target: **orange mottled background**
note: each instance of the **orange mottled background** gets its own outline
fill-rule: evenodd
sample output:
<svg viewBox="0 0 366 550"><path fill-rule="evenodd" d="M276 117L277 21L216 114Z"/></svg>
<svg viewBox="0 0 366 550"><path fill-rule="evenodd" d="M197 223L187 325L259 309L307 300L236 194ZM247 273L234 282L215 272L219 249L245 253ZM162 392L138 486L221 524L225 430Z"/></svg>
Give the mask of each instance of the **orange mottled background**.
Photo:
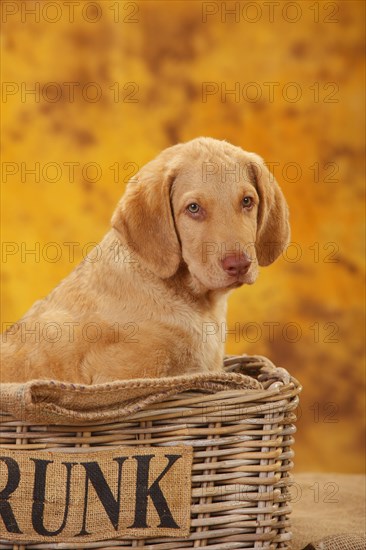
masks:
<svg viewBox="0 0 366 550"><path fill-rule="evenodd" d="M290 203L293 241L285 256L263 271L256 284L233 292L229 304L227 353L265 354L304 383L295 449L297 470L357 472L363 471L364 411L363 360L364 243L363 220L364 188L363 35L364 3L360 1L241 2L155 1L133 2L104 1L94 2L2 2L2 224L3 258L1 299L3 326L17 320L36 300L46 295L106 232L112 211L130 176L164 147L202 135L225 139L266 158Z"/></svg>

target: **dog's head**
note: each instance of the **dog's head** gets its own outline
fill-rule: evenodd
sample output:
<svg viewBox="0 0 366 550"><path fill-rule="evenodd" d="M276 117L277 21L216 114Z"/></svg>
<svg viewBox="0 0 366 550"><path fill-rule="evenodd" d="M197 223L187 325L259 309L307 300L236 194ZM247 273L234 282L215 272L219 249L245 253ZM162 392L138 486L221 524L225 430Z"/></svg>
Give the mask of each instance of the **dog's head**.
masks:
<svg viewBox="0 0 366 550"><path fill-rule="evenodd" d="M258 265L264 266L273 262L285 248L289 239L288 207L280 188L260 157L225 142L209 138L199 138L168 148L143 167L128 185L126 192L113 215L112 224L123 240L132 246L140 261L161 278L169 278L175 274L181 264L185 263L191 276L208 290L227 289L254 282L258 273Z"/></svg>

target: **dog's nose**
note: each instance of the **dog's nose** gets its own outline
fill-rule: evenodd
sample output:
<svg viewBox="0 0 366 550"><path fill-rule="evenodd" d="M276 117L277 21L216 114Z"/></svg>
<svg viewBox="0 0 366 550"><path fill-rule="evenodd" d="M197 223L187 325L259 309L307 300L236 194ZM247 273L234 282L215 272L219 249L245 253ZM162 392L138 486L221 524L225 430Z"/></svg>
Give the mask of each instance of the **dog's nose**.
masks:
<svg viewBox="0 0 366 550"><path fill-rule="evenodd" d="M246 274L249 269L251 262L250 258L244 253L240 254L230 254L225 257L222 261L222 266L226 273L227 273L231 276L235 276L239 275Z"/></svg>

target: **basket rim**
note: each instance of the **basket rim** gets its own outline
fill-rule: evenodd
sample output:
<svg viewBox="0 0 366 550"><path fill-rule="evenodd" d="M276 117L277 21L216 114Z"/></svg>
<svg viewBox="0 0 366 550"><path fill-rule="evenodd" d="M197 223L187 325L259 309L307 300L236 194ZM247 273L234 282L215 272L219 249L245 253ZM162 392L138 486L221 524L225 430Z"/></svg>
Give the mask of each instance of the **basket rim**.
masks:
<svg viewBox="0 0 366 550"><path fill-rule="evenodd" d="M92 386L85 386L54 381L31 381L24 384L3 384L0 389L0 423L9 416L30 424L41 424L86 425L141 418L150 415L152 420L156 411L162 412L174 408L178 416L180 407L194 406L199 398L201 406L214 407L225 402L232 404L238 403L256 406L271 401L274 409L276 402L295 398L302 390L301 384L284 369L277 367L265 356L225 356L223 373L203 374L156 379L143 379L116 381L111 383Z"/></svg>

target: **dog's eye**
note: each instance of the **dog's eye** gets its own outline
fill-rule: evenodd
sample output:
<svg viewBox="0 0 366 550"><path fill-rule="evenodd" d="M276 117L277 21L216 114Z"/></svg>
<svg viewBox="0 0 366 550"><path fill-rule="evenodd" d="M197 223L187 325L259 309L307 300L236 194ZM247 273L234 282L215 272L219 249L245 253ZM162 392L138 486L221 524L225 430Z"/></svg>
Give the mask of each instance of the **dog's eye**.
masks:
<svg viewBox="0 0 366 550"><path fill-rule="evenodd" d="M243 198L242 203L243 207L247 209L251 209L254 205L254 202L252 198L253 197L247 196Z"/></svg>
<svg viewBox="0 0 366 550"><path fill-rule="evenodd" d="M199 212L200 208L200 206L196 203L192 203L188 205L187 209L190 213L195 214Z"/></svg>

